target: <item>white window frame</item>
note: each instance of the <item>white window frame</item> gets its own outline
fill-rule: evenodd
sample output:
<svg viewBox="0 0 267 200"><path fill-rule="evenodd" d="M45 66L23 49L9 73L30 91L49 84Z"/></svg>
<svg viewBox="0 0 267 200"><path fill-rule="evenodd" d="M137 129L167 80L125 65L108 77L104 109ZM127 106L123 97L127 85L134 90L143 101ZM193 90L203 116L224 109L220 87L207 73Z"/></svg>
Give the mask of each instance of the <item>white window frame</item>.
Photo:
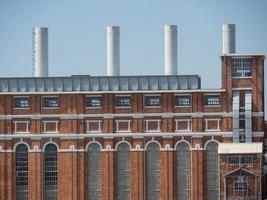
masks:
<svg viewBox="0 0 267 200"><path fill-rule="evenodd" d="M192 131L192 120L190 119L175 119L175 132L188 132ZM187 125L188 129L182 130L178 130L178 122L187 122Z"/></svg>
<svg viewBox="0 0 267 200"><path fill-rule="evenodd" d="M233 187L234 186L233 188L235 193L236 192L244 192L248 190L248 182L244 180L244 179L243 175L242 177L238 178L238 180L234 181ZM244 183L243 184L243 190L236 189L235 185L240 183ZM245 185L244 184L246 184L246 188L244 188ZM239 189L239 186L238 187Z"/></svg>
<svg viewBox="0 0 267 200"><path fill-rule="evenodd" d="M221 107L222 102L221 97L221 93L205 93L204 96L204 107ZM205 103L207 97L205 96L219 96L219 104L217 105L206 105L206 101Z"/></svg>
<svg viewBox="0 0 267 200"><path fill-rule="evenodd" d="M205 131L220 131L221 130L220 123L221 119L204 119L205 121ZM208 129L208 122L211 121L217 121L217 129Z"/></svg>
<svg viewBox="0 0 267 200"><path fill-rule="evenodd" d="M14 125L14 133L30 133L29 130L29 125L30 121L13 121ZM17 124L20 123L25 123L26 125L26 131L25 132L17 131Z"/></svg>
<svg viewBox="0 0 267 200"><path fill-rule="evenodd" d="M48 109L46 110L53 109L51 110L55 109L59 109L59 96L58 95L54 95L50 96L44 95L46 96L42 96L42 100L41 105L42 105L42 109ZM44 98L58 98L58 103L57 107L45 107L44 104Z"/></svg>
<svg viewBox="0 0 267 200"><path fill-rule="evenodd" d="M131 132L131 121L133 120L115 120L116 126L116 131L117 133L124 132ZM122 122L128 122L128 130L119 130L119 123L121 123Z"/></svg>
<svg viewBox="0 0 267 200"><path fill-rule="evenodd" d="M252 75L253 61L252 57L234 57L233 59L232 57L231 64L231 75L233 79L251 79L252 77ZM234 65L233 61L238 59L239 59L240 59L241 62L240 63L239 70L244 70L244 68L248 66L246 65L245 67L244 63L245 63L244 60L245 59L251 59L251 63L250 70L251 75L249 76L233 76L234 71L234 67L236 67L238 66L234 66ZM241 72L244 73L244 72L245 71Z"/></svg>
<svg viewBox="0 0 267 200"><path fill-rule="evenodd" d="M175 107L179 108L182 107L186 107L190 108L192 105L192 99L191 94L175 94ZM189 96L190 104L191 105L180 105L182 106L176 105L176 97L178 96Z"/></svg>
<svg viewBox="0 0 267 200"><path fill-rule="evenodd" d="M86 133L102 133L101 124L102 124L102 120L86 120ZM94 131L90 131L90 123L98 123L98 130Z"/></svg>
<svg viewBox="0 0 267 200"><path fill-rule="evenodd" d="M59 133L58 129L58 125L59 121L57 120L44 120L43 122L42 120L43 126L43 133ZM49 123L56 123L56 130L54 131L47 131L46 128L46 124Z"/></svg>
<svg viewBox="0 0 267 200"><path fill-rule="evenodd" d="M101 109L102 107L102 99L102 95L86 95L85 100L86 98L85 102L86 100L87 101L88 96L89 97L100 97L100 104L101 106L95 107L88 107L86 102L85 103L86 106L84 107L87 109Z"/></svg>
<svg viewBox="0 0 267 200"><path fill-rule="evenodd" d="M161 131L160 126L161 119L148 119L143 121L145 121L145 132L160 132ZM157 122L158 124L158 128L155 130L148 130L148 123L151 122Z"/></svg>
<svg viewBox="0 0 267 200"><path fill-rule="evenodd" d="M115 95L115 107L116 109L119 108L117 109L126 108L131 108L131 105L132 95L127 94L125 95ZM130 105L128 106L117 106L117 99L116 98L119 97L130 97Z"/></svg>
<svg viewBox="0 0 267 200"><path fill-rule="evenodd" d="M19 107L14 107L17 106L13 104L13 109L16 110L29 110L30 108L29 96L14 96L13 98L15 103L17 97L18 98L28 98L28 107L21 108Z"/></svg>
<svg viewBox="0 0 267 200"><path fill-rule="evenodd" d="M143 100L143 104L145 108L161 108L161 94L145 94ZM158 106L147 106L146 103L146 97L150 97L148 96L159 96L160 103L159 101L160 105Z"/></svg>

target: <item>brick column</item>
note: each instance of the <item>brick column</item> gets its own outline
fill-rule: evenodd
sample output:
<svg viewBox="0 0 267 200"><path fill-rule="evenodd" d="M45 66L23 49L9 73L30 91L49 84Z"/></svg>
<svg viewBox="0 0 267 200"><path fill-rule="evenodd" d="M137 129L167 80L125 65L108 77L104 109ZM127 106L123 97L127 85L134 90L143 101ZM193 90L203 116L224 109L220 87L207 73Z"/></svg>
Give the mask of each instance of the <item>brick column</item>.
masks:
<svg viewBox="0 0 267 200"><path fill-rule="evenodd" d="M15 176L13 163L15 162L14 159L15 156L13 155L16 153L9 152L7 153L5 153L5 172L6 172L4 176L5 182L5 196L4 200L12 200L14 199L15 189Z"/></svg>
<svg viewBox="0 0 267 200"><path fill-rule="evenodd" d="M202 138L192 138L192 142L191 159L191 200L203 200L205 199L204 194L204 154L202 142Z"/></svg>
<svg viewBox="0 0 267 200"><path fill-rule="evenodd" d="M62 152L58 153L58 199L71 200L76 200L77 194L77 190L75 189L77 186L77 173L76 164L77 157L76 153L70 152Z"/></svg>
<svg viewBox="0 0 267 200"><path fill-rule="evenodd" d="M30 152L29 155L28 159L29 171L29 178L28 183L29 191L28 195L30 200L39 200L42 195L43 181L43 168L42 153L40 152Z"/></svg>
<svg viewBox="0 0 267 200"><path fill-rule="evenodd" d="M82 200L86 199L85 194L85 190L87 190L87 188L85 188L85 169L86 171L85 166L86 152L78 152L77 155L78 156L77 161L78 164L77 169L77 188L78 186L77 193L77 199Z"/></svg>
<svg viewBox="0 0 267 200"><path fill-rule="evenodd" d="M101 154L101 159L100 164L101 168L100 172L101 192L101 200L113 200L114 198L113 193L114 195L114 161L113 163L114 157L114 152L112 151L102 151ZM112 147L113 147L113 141L111 140L105 140L104 143L103 147L105 148L108 144L109 145Z"/></svg>
<svg viewBox="0 0 267 200"><path fill-rule="evenodd" d="M0 152L0 200L5 200L5 154L4 152ZM4 146L3 144L2 148Z"/></svg>

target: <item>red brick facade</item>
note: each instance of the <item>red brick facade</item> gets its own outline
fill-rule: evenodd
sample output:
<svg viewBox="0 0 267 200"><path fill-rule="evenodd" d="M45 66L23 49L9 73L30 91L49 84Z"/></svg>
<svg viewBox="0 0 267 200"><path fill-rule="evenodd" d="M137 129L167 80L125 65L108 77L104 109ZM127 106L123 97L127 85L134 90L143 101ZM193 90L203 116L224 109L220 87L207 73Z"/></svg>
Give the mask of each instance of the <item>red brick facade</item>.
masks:
<svg viewBox="0 0 267 200"><path fill-rule="evenodd" d="M122 141L126 141L131 145L130 158L130 195L132 200L141 200L146 198L145 168L146 144L152 140L160 143L160 199L165 200L176 199L177 193L176 164L175 149L177 142L186 141L190 146L190 200L207 200L207 158L206 147L209 142L232 143L233 123L232 115L233 107L233 90L240 90L240 107L244 107L244 91L252 91L252 142L264 142L264 56L258 56L252 56L253 61L251 78L240 79L232 77L231 56L222 56L222 89L178 91L180 90L145 92L131 92L119 93L119 95L131 95L130 108L116 108L116 92L88 93L84 92L72 93L29 93L22 94L10 93L0 94L0 195L0 200L10 200L15 199L16 190L15 157L15 144L24 143L29 146L28 163L29 168L28 183L28 195L30 200L37 200L44 199L44 150L45 145L52 142L58 146L58 161L57 199L62 200L82 200L87 199L88 192L87 169L87 146L89 142L96 141L101 144L100 163L101 168L100 173L100 200L117 200L117 144ZM220 170L219 174L220 178L219 195L220 200L225 200L225 193L229 196L240 196L240 194L233 194L233 187L234 178L225 181L226 174L232 171L229 176L233 177L237 176L252 177L249 181L250 191L257 191L251 195L260 200L263 188L261 178L263 161L262 154L253 154L253 165L237 166L227 164L227 155L220 155ZM147 108L144 104L144 99L147 94L153 94L160 95L160 107ZM102 108L86 108L86 97L91 95L100 95ZM43 107L43 100L44 96L58 96L58 109L47 109ZM29 97L29 109L14 109L16 95ZM179 94L190 95L191 106L177 107L175 103L175 96ZM205 106L205 95L220 95L220 106ZM99 129L99 133L87 133L90 120L96 124L91 123L93 131ZM177 124L184 129L189 131L177 131ZM119 120L127 123L118 125ZM45 129L53 133L43 133ZM130 125L128 133L127 125L128 120ZM240 110L240 116L244 115ZM186 127L188 122L190 127ZM239 126L243 126L241 121Z"/></svg>

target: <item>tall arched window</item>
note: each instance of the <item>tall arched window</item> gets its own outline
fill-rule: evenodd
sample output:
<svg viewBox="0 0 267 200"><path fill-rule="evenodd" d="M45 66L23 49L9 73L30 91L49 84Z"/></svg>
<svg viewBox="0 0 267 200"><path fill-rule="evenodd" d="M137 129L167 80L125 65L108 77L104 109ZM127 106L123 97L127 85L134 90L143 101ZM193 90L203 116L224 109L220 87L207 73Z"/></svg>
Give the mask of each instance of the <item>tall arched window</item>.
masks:
<svg viewBox="0 0 267 200"><path fill-rule="evenodd" d="M44 194L45 200L56 200L57 198L57 148L55 144L49 144L45 147L44 158L44 180L45 178L44 185Z"/></svg>
<svg viewBox="0 0 267 200"><path fill-rule="evenodd" d="M16 164L15 168L16 172L16 200L27 200L28 198L28 149L26 145L24 144L19 144L16 148L15 150L16 154Z"/></svg>
<svg viewBox="0 0 267 200"><path fill-rule="evenodd" d="M218 148L218 144L215 142L209 142L207 146L206 147L206 159L207 163L206 167L207 171L207 200L219 200L219 161Z"/></svg>
<svg viewBox="0 0 267 200"><path fill-rule="evenodd" d="M99 200L100 198L100 152L101 148L99 144L95 143L93 143L88 146L88 160L87 158L88 164L88 169L87 167L88 173L87 171L88 177L88 200Z"/></svg>
<svg viewBox="0 0 267 200"><path fill-rule="evenodd" d="M130 187L131 189L130 180L130 148L128 144L126 143L122 143L118 145L117 150L117 199L120 200L130 200Z"/></svg>
<svg viewBox="0 0 267 200"><path fill-rule="evenodd" d="M149 200L159 200L160 198L160 145L155 142L151 142L151 143L147 145L146 154L146 176L145 174L146 180L145 178L146 184L146 199Z"/></svg>
<svg viewBox="0 0 267 200"><path fill-rule="evenodd" d="M180 142L176 147L176 184L177 182L176 191L176 199L179 200L186 200L190 199L190 150L189 145L185 142Z"/></svg>

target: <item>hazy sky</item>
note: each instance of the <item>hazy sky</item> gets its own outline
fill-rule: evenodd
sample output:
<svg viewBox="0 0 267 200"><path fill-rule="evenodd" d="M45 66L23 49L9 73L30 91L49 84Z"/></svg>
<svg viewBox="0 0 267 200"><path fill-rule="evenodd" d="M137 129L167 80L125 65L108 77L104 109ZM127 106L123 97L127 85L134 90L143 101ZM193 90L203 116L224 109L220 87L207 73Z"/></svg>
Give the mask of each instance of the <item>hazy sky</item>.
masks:
<svg viewBox="0 0 267 200"><path fill-rule="evenodd" d="M77 74L106 75L106 25L121 25L121 75L146 74L164 74L164 37L163 30L165 24L178 24L178 74L199 74L202 79L202 88L221 88L220 63L220 55L222 51L222 38L221 29L223 23L235 23L237 31L237 53L267 53L267 0L105 0L63 0L0 0L0 76L32 76L32 26L45 26L49 28L49 72L51 76L59 76Z"/></svg>

